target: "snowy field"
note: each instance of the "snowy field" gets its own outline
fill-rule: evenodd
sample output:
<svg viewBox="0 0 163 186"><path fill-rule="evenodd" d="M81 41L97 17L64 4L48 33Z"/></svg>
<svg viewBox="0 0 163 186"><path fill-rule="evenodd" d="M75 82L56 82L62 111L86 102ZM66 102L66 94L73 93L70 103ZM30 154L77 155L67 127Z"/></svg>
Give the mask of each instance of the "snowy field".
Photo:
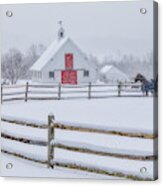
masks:
<svg viewBox="0 0 163 186"><path fill-rule="evenodd" d="M81 100L39 101L30 101L26 102L20 101L9 102L3 103L1 111L2 115L34 120L39 120L47 123L47 117L49 113L54 113L56 121L69 122L77 125L84 124L89 126L92 125L109 127L115 129L138 131L153 133L153 101L152 97L116 97L114 98L103 99ZM113 148L119 151L123 151L136 154L148 154L153 155L153 141L148 139L143 139L115 136L100 134L62 130L57 129L55 133L55 140L71 141L73 143L88 144L105 148ZM93 166L95 165L99 167L105 167L112 170L117 170L149 178L153 178L153 161L142 161L119 159L117 158L100 156L58 149L56 147L55 152L55 158L70 161L88 164ZM11 175L30 176L58 177L73 178L105 178L113 179L113 177L107 176L102 176L98 174L89 173L62 168L56 168L52 170L34 163L24 160L20 160L3 154L1 165L3 169L2 175L7 176ZM39 139L47 140L47 130L20 126L2 122L1 130L7 133L22 137L28 136L32 139L38 138ZM3 139L1 144L2 148L13 150L15 152L21 152L25 154L31 154L36 157L42 157L43 159L47 159L47 147L41 147ZM13 170L6 170L5 166L8 161L14 164ZM139 170L143 167L147 167L147 172L142 174Z"/></svg>

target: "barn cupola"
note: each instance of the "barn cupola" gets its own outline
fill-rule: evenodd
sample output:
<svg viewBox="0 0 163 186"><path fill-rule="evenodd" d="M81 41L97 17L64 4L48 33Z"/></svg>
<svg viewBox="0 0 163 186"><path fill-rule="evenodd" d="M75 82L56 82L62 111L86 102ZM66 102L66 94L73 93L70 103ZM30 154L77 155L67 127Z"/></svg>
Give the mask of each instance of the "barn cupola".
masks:
<svg viewBox="0 0 163 186"><path fill-rule="evenodd" d="M57 22L59 23L58 37L58 41L59 41L65 37L65 32L63 27L62 26L62 21Z"/></svg>

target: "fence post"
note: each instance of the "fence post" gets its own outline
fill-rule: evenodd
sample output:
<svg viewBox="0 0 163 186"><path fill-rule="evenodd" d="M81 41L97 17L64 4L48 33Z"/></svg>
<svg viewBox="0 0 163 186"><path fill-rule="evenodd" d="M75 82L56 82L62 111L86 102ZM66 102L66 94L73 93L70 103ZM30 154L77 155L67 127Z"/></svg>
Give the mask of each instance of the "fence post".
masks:
<svg viewBox="0 0 163 186"><path fill-rule="evenodd" d="M1 105L3 102L3 85L1 85Z"/></svg>
<svg viewBox="0 0 163 186"><path fill-rule="evenodd" d="M25 96L25 102L27 102L28 98L28 91L29 83L27 81L26 85Z"/></svg>
<svg viewBox="0 0 163 186"><path fill-rule="evenodd" d="M88 89L88 99L91 99L91 82L89 82Z"/></svg>
<svg viewBox="0 0 163 186"><path fill-rule="evenodd" d="M58 100L62 99L61 98L61 84L59 82L58 87Z"/></svg>
<svg viewBox="0 0 163 186"><path fill-rule="evenodd" d="M121 96L121 86L122 86L120 81L118 84L118 96Z"/></svg>
<svg viewBox="0 0 163 186"><path fill-rule="evenodd" d="M55 118L54 119L54 115L50 114L49 116L48 114L48 165L47 163L48 168L53 168L54 151L53 144L52 146L52 141L54 138L54 130L55 130L53 126L53 122Z"/></svg>

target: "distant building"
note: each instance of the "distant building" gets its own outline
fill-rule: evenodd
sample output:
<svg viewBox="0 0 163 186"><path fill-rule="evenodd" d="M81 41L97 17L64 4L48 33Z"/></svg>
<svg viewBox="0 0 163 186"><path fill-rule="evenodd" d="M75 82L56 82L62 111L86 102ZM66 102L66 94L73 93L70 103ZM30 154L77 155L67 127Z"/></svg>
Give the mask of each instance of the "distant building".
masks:
<svg viewBox="0 0 163 186"><path fill-rule="evenodd" d="M60 27L57 34L57 40L54 41L46 50L43 54L34 64L30 69L32 73L32 80L34 81L46 83L51 83L72 84L76 84L92 82L96 82L97 78L97 70L94 65L87 57L71 39L71 38L65 36L65 32L61 22L60 23Z"/></svg>
<svg viewBox="0 0 163 186"><path fill-rule="evenodd" d="M118 81L124 82L129 81L129 77L123 72L114 66L112 65L105 65L105 66L101 68L100 73L100 79L105 82L120 82Z"/></svg>

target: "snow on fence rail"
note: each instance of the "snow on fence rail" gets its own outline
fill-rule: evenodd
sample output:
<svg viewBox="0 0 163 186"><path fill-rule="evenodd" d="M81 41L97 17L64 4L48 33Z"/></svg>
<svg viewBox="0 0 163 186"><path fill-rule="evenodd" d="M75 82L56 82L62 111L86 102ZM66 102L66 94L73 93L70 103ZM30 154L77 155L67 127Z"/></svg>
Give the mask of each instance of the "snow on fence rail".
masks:
<svg viewBox="0 0 163 186"><path fill-rule="evenodd" d="M6 101L23 100L26 102L29 100L53 100L83 98L91 99L96 98L104 98L120 96L142 96L143 94L142 90L141 89L142 84L132 83L128 83L106 84L92 84L92 83L80 85L63 85L59 84L51 85L39 85L29 84L28 82L24 85L15 85L7 86L1 85L1 103L5 102Z"/></svg>
<svg viewBox="0 0 163 186"><path fill-rule="evenodd" d="M58 148L70 151L96 155L99 156L107 156L124 159L142 161L153 161L157 159L157 155L152 155L146 152L140 152L136 153L132 151L128 151L117 149L105 148L93 145L73 142L69 141L65 141L55 140L55 129L79 131L80 132L88 132L101 133L109 135L116 135L124 137L131 137L148 139L152 139L157 138L157 135L149 134L150 133L136 132L136 133L128 131L128 132L117 130L110 130L105 127L100 127L93 126L95 127L90 128L90 126L82 125L81 126L73 124L67 124L56 122L53 115L48 115L48 124L44 124L44 122L40 122L28 120L12 118L13 117L7 117L3 116L2 121L12 124L16 124L24 126L37 128L41 129L48 130L48 140L44 141L39 139L29 139L29 137L22 137L8 133L4 132L1 133L1 137L4 139L17 141L18 142L27 144L32 145L43 146L47 147L47 160L43 160L40 158L36 158L31 155L24 154L20 152L15 152L11 150L5 149L4 148L0 151L3 153L34 162L44 164L46 164L48 168L52 168L55 166L73 169L90 172L111 176L120 177L135 180L151 180L150 178L146 178L142 177L132 174L109 169L96 167L92 167L91 165L81 164L77 162L73 162L65 160L60 160L56 159L54 152L54 148Z"/></svg>
<svg viewBox="0 0 163 186"><path fill-rule="evenodd" d="M121 136L128 137L142 138L147 139L152 139L156 137L156 136L148 132L140 132L142 131L133 132L130 130L120 130L112 128L111 128L104 126L90 126L82 124L82 125L73 124L65 123L55 122L54 124L54 128L58 128L60 129L76 131L85 132L89 132L105 134Z"/></svg>
<svg viewBox="0 0 163 186"><path fill-rule="evenodd" d="M21 118L10 117L6 116L2 116L1 119L1 121L13 124L24 126L30 127L43 129L47 129L48 127L49 126L45 123L41 121L37 121L28 119L28 120Z"/></svg>

